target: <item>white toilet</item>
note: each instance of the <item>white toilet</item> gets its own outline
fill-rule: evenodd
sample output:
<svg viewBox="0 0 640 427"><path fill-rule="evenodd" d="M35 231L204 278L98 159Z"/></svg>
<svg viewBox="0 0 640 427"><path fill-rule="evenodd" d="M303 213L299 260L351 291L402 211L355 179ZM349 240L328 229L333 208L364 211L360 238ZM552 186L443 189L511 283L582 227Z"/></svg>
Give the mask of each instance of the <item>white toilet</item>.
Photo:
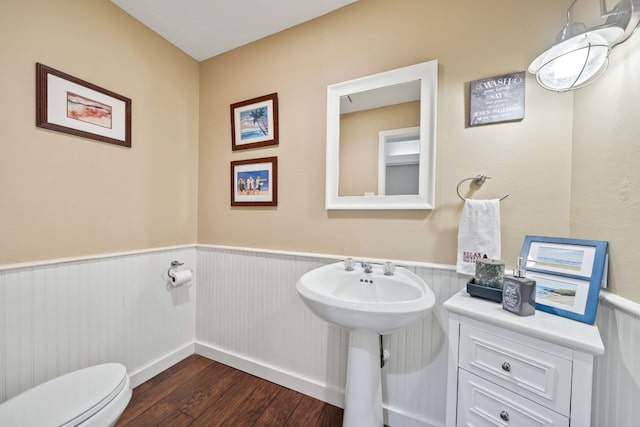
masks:
<svg viewBox="0 0 640 427"><path fill-rule="evenodd" d="M108 363L77 370L50 380L13 397L0 405L0 427L50 427L93 426L100 427L113 426L122 414L129 402L132 394L129 378L123 365L118 363Z"/></svg>

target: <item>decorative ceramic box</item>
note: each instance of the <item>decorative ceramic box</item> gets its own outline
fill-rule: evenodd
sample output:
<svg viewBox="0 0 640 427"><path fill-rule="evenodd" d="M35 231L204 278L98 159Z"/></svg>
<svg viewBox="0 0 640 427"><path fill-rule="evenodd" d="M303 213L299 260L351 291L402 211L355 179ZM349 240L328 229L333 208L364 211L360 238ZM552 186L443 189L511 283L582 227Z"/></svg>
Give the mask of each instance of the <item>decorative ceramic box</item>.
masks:
<svg viewBox="0 0 640 427"><path fill-rule="evenodd" d="M505 267L504 263L498 260L488 259L485 258L476 260L476 271L475 278L470 280L467 284L467 292L472 296L490 300L498 303L502 302L504 273Z"/></svg>

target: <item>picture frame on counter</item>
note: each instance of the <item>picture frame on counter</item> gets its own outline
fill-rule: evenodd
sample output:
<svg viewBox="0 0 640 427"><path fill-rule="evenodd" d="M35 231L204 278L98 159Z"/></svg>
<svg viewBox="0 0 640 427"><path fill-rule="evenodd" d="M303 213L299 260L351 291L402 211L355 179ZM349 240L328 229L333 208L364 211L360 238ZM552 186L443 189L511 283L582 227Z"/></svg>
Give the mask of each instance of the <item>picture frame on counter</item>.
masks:
<svg viewBox="0 0 640 427"><path fill-rule="evenodd" d="M235 161L231 161L231 206L269 206L273 207L277 206L277 176L278 160L276 156L270 157L252 159Z"/></svg>
<svg viewBox="0 0 640 427"><path fill-rule="evenodd" d="M606 280L605 276L607 269L607 241L526 235L520 255L525 259L526 271L526 277L536 281L536 309L592 325L595 321L601 284Z"/></svg>
<svg viewBox="0 0 640 427"><path fill-rule="evenodd" d="M278 98L277 93L272 93L267 95L231 104L230 108L232 140L232 151L263 147L278 144Z"/></svg>
<svg viewBox="0 0 640 427"><path fill-rule="evenodd" d="M36 67L36 126L43 128L125 147L131 147L131 99L37 62Z"/></svg>

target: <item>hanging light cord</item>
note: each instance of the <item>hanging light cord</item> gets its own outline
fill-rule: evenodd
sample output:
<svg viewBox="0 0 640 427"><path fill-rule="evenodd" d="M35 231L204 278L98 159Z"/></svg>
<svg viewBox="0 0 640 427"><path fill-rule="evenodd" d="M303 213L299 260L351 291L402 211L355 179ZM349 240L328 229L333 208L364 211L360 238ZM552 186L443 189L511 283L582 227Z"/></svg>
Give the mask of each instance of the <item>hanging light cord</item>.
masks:
<svg viewBox="0 0 640 427"><path fill-rule="evenodd" d="M570 23L571 21L571 16L573 9L574 5L576 4L578 0L574 0L569 7L567 11L567 23ZM605 1L606 3L606 0L602 0L600 1Z"/></svg>
<svg viewBox="0 0 640 427"><path fill-rule="evenodd" d="M573 1L567 10L567 17L565 26L557 37L557 41L563 41L570 37L574 36L575 28L571 31L573 26L575 25L572 18L572 14L574 5L576 4L578 0L573 0ZM604 1L606 0L601 0Z"/></svg>

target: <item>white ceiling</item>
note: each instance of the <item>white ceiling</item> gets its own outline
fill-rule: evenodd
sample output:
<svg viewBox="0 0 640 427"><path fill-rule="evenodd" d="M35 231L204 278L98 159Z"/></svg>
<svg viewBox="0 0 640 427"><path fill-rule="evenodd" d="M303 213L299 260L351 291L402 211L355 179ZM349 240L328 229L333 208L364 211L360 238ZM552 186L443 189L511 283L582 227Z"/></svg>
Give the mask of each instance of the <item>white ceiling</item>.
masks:
<svg viewBox="0 0 640 427"><path fill-rule="evenodd" d="M203 60L323 15L358 0L110 0L122 9L198 61Z"/></svg>

